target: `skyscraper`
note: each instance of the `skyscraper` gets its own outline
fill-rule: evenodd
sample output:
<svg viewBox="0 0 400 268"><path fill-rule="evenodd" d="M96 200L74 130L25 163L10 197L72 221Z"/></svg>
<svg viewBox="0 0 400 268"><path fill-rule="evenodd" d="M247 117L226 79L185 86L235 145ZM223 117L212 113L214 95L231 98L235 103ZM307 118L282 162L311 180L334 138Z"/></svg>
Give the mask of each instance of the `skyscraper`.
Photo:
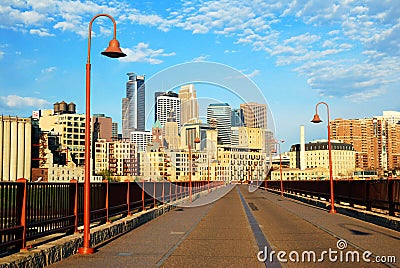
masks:
<svg viewBox="0 0 400 268"><path fill-rule="evenodd" d="M134 73L128 73L129 80L126 84L126 98L122 98L122 130L123 138L129 138L132 131L145 131L145 86L144 82L145 78L144 76L139 76Z"/></svg>
<svg viewBox="0 0 400 268"><path fill-rule="evenodd" d="M156 106L155 104L156 109L155 111L156 117L156 121L158 120L162 126L165 126L166 121L167 123L167 118L170 117L174 118L178 125L180 131L181 123L181 101L178 97L178 94L175 93L171 91L168 92L163 93L165 94L158 94L158 97L157 94L159 92L156 92Z"/></svg>
<svg viewBox="0 0 400 268"><path fill-rule="evenodd" d="M270 151L272 140L267 129L267 108L266 104L261 104L253 102L248 103L240 104L240 109L242 112L242 116L244 120L244 126L252 128L258 128L262 129L264 137L264 143L263 150L265 150L268 154Z"/></svg>
<svg viewBox="0 0 400 268"><path fill-rule="evenodd" d="M227 145L231 145L231 108L228 103L217 103L215 104L209 104L207 111L207 123L211 125L216 122L217 129L218 133L218 144Z"/></svg>
<svg viewBox="0 0 400 268"><path fill-rule="evenodd" d="M252 102L241 104L240 105L240 109L243 111L244 123L246 127L257 128L267 129L267 109L266 104L260 104Z"/></svg>
<svg viewBox="0 0 400 268"><path fill-rule="evenodd" d="M244 119L243 110L241 109L232 109L232 113L231 120L232 127L240 127L244 126Z"/></svg>
<svg viewBox="0 0 400 268"><path fill-rule="evenodd" d="M196 94L196 90L193 84L190 84L182 86L181 87L179 91L179 98L181 101L181 125L183 125L189 123L195 123L198 121L199 113L199 108Z"/></svg>
<svg viewBox="0 0 400 268"><path fill-rule="evenodd" d="M164 142L163 146L169 149L178 149L179 147L179 136L178 123L176 122L174 117L172 117L168 116L167 121L164 126Z"/></svg>

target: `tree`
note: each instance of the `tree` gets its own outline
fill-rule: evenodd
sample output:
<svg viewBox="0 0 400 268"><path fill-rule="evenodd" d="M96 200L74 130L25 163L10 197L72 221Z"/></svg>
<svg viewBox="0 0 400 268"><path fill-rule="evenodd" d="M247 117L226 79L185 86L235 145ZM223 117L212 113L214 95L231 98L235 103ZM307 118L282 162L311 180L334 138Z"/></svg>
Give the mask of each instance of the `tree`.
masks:
<svg viewBox="0 0 400 268"><path fill-rule="evenodd" d="M110 182L114 181L113 176L112 178L112 174L110 170L105 169L101 171L100 171L99 175L102 176L103 180L108 180Z"/></svg>

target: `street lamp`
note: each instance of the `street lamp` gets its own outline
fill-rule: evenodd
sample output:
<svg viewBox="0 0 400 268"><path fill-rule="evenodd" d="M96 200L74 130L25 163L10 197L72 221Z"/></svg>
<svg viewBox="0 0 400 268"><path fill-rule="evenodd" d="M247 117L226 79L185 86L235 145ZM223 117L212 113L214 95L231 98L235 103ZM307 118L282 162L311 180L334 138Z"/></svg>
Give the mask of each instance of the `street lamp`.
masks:
<svg viewBox="0 0 400 268"><path fill-rule="evenodd" d="M280 144L284 142L284 140L280 141L276 141L276 142L278 145L279 149L280 165L280 184L281 194L282 198L284 196L283 191L283 186L282 171L282 163L281 148Z"/></svg>
<svg viewBox="0 0 400 268"><path fill-rule="evenodd" d="M191 203L192 201L192 152L190 142L188 143L189 157L189 199ZM197 143L200 143L200 140L197 136L194 141L195 145Z"/></svg>
<svg viewBox="0 0 400 268"><path fill-rule="evenodd" d="M210 193L210 165L209 152L207 155L207 165L208 181L208 193ZM214 163L215 161L214 155L213 157L212 155L211 163Z"/></svg>
<svg viewBox="0 0 400 268"><path fill-rule="evenodd" d="M125 57L126 55L121 51L119 43L116 39L116 24L114 18L107 14L99 14L94 16L91 20L89 24L88 39L88 53L86 67L86 104L85 127L85 155L84 196L84 231L83 246L78 249L79 254L92 254L94 251L94 249L90 247L90 179L91 175L90 168L90 73L91 69L90 58L91 40L91 36L92 24L95 19L102 16L110 18L112 21L114 26L113 39L109 43L109 45L105 51L101 53L101 54L111 58Z"/></svg>
<svg viewBox="0 0 400 268"><path fill-rule="evenodd" d="M336 211L334 207L334 187L333 183L332 166L331 146L331 142L330 119L329 107L327 103L325 102L318 102L316 106L316 112L312 120L310 121L313 123L321 123L322 121L319 116L318 113L318 107L320 104L324 104L326 106L327 110L328 124L327 122L328 134L328 149L329 165L330 185L330 191L331 207L329 213L336 213Z"/></svg>

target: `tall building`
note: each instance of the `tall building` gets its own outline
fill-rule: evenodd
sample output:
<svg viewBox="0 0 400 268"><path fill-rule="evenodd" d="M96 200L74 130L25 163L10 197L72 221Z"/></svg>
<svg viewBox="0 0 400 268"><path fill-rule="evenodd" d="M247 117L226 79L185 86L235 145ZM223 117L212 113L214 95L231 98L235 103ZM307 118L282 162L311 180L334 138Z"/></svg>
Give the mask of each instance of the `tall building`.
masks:
<svg viewBox="0 0 400 268"><path fill-rule="evenodd" d="M130 141L136 144L136 150L138 153L146 150L146 146L150 143L152 142L152 133L148 131L132 131L130 134Z"/></svg>
<svg viewBox="0 0 400 268"><path fill-rule="evenodd" d="M176 93L175 93L171 91L161 94L157 94L155 107L156 121L158 120L163 127L167 121L167 117L173 117L178 124L179 131L180 130L181 124L181 100Z"/></svg>
<svg viewBox="0 0 400 268"><path fill-rule="evenodd" d="M112 122L112 138L113 140L117 140L118 138L118 123L116 122Z"/></svg>
<svg viewBox="0 0 400 268"><path fill-rule="evenodd" d="M201 150L201 151L205 150L209 152L216 151L217 143L217 137L215 128L214 128L207 124L199 123L195 123L193 124L187 124L182 127L180 138L181 139L180 143L181 149L187 149L189 145L194 150ZM198 138L200 142L196 144L195 140Z"/></svg>
<svg viewBox="0 0 400 268"><path fill-rule="evenodd" d="M163 146L163 127L159 121L158 119L154 124L152 128L152 143L158 143L159 146Z"/></svg>
<svg viewBox="0 0 400 268"><path fill-rule="evenodd" d="M129 80L126 84L126 98L122 98L122 130L123 138L129 138L132 131L144 131L145 129L145 77L137 75L134 73L128 73Z"/></svg>
<svg viewBox="0 0 400 268"><path fill-rule="evenodd" d="M392 124L399 124L400 122L400 112L394 111L383 111L383 116L379 116L378 118L380 118L384 119L387 123Z"/></svg>
<svg viewBox="0 0 400 268"><path fill-rule="evenodd" d="M231 145L231 108L228 103L218 103L214 104L209 104L207 111L207 123L211 125L215 124L218 132L218 144L225 145Z"/></svg>
<svg viewBox="0 0 400 268"><path fill-rule="evenodd" d="M267 129L267 109L266 104L260 104L252 102L241 104L240 103L240 108L243 112L244 123L246 127Z"/></svg>
<svg viewBox="0 0 400 268"><path fill-rule="evenodd" d="M53 115L52 110L42 110L39 122L39 127L41 131L41 135L39 145L39 157L40 159L39 168L47 168L53 166L53 164L63 164L64 160L56 160L59 158L65 158L67 166L69 164L80 166L84 166L85 144L85 114L65 113L56 113L56 108Z"/></svg>
<svg viewBox="0 0 400 268"><path fill-rule="evenodd" d="M121 176L136 175L136 156L135 147L133 143L129 141L107 141L104 139L99 139L95 144L95 151L94 155L95 163L94 168L96 174L100 174L102 171L106 170L110 171L113 176Z"/></svg>
<svg viewBox="0 0 400 268"><path fill-rule="evenodd" d="M366 170L377 170L380 175L383 175L385 171L400 170L400 136L399 113L384 111L383 116L377 116L372 118L356 119L336 119L331 121L331 128L332 138L352 144L356 153L356 167Z"/></svg>
<svg viewBox="0 0 400 268"><path fill-rule="evenodd" d="M105 114L93 114L91 124L92 124L92 128L96 137L95 140L100 139L105 139L106 141L110 141L112 140L113 132L113 125L112 118L110 117L106 117Z"/></svg>
<svg viewBox="0 0 400 268"><path fill-rule="evenodd" d="M182 86L181 87L179 91L179 98L181 101L181 125L183 125L189 123L195 123L198 121L199 115L199 108L196 94L196 90L193 84L190 84Z"/></svg>
<svg viewBox="0 0 400 268"><path fill-rule="evenodd" d="M243 127L244 125L244 117L243 110L241 109L232 109L232 114L231 119L232 127Z"/></svg>
<svg viewBox="0 0 400 268"><path fill-rule="evenodd" d="M31 136L32 124L30 118L21 118L9 116L0 116L0 181L15 181L20 178L31 179Z"/></svg>
<svg viewBox="0 0 400 268"><path fill-rule="evenodd" d="M179 130L178 123L176 122L174 117L168 117L166 122L164 126L163 133L164 138L163 145L165 148L172 149L178 149L179 147Z"/></svg>
<svg viewBox="0 0 400 268"><path fill-rule="evenodd" d="M154 95L154 122L157 121L157 98L162 95L166 93L167 92L155 92Z"/></svg>

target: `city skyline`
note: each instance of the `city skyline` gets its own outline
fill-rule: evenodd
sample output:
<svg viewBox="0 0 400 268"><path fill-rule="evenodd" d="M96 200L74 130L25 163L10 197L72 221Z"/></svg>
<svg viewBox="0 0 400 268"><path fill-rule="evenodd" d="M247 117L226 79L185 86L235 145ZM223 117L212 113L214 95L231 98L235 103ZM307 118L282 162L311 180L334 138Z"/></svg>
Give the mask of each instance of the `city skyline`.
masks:
<svg viewBox="0 0 400 268"><path fill-rule="evenodd" d="M367 118L381 115L384 110L400 110L399 102L395 99L399 88L399 31L400 3L393 1L362 1L347 1L331 2L307 1L303 3L288 1L272 4L268 1L260 2L227 1L146 3L131 3L127 1L111 4L101 1L68 2L61 1L38 1L28 4L11 1L1 3L0 33L2 37L0 44L0 114L24 117L30 116L32 110L49 109L58 100L67 99L76 102L79 114L84 112L84 68L87 38L87 28L90 20L96 13L109 13L116 18L118 29L117 37L123 50L129 56L120 60L107 60L99 54L106 47L111 36L112 24L104 18L94 22L92 49L92 113L105 113L121 125L121 100L125 94L126 73L146 74L146 80L169 67L179 64L203 60L227 65L247 75L258 87L268 102L267 107L272 110L277 139L285 141L282 150L287 151L290 145L299 142L298 127L305 124L306 140L326 138L326 128L310 124L316 102L325 101L330 105L331 118ZM195 83L200 106L203 99L213 99L237 107L238 101L229 99L215 85ZM167 79L161 88L151 88L145 100L153 100L153 91L177 90ZM326 111L321 111L321 118L326 122Z"/></svg>

